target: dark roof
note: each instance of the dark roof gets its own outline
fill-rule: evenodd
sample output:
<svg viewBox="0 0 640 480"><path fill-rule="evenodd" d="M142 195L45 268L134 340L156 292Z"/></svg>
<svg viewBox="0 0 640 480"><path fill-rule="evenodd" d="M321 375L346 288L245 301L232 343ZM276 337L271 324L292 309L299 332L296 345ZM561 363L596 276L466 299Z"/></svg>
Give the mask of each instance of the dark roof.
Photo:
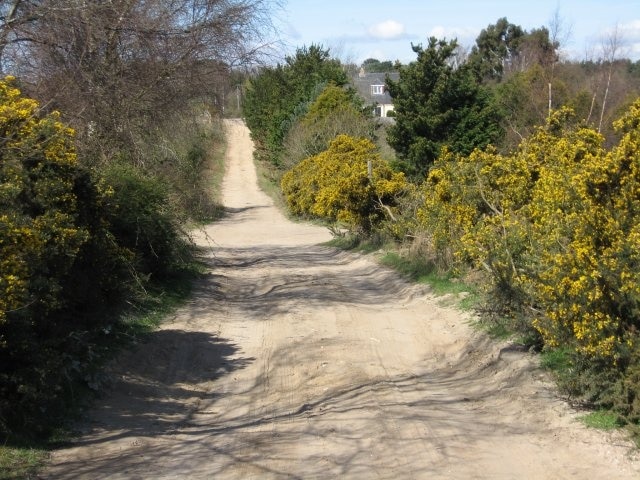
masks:
<svg viewBox="0 0 640 480"><path fill-rule="evenodd" d="M371 94L371 85L385 85L385 81L387 74L392 81L397 81L400 75L396 72L386 73L365 73L361 72L353 78L353 82L356 89L366 102L370 104L378 103L379 104L392 104L393 100L386 90L386 87L383 94Z"/></svg>

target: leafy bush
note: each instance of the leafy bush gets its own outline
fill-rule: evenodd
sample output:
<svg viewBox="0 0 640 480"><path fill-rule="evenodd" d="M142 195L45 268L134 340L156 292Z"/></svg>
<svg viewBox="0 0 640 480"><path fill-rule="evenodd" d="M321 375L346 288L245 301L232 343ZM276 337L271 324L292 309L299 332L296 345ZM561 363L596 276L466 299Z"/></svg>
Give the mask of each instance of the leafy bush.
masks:
<svg viewBox="0 0 640 480"><path fill-rule="evenodd" d="M104 178L112 189L113 193L109 200L108 220L111 232L122 246L131 252L130 266L138 281L147 282L151 276L164 278L192 260L191 253L186 235L181 230L176 214L168 197L170 192L168 185L159 178L147 176L137 168L127 165L114 165L104 171Z"/></svg>
<svg viewBox="0 0 640 480"><path fill-rule="evenodd" d="M331 84L325 88L315 101L310 104L308 112L297 122L290 129L284 143L284 152L282 156L282 164L289 169L304 159L318 154L327 149L331 141L338 135L342 134L354 137L375 140L376 125L369 111L365 110L353 91Z"/></svg>
<svg viewBox="0 0 640 480"><path fill-rule="evenodd" d="M501 155L491 149L477 151L466 157L450 155L447 151L438 159L426 182L424 207L418 213L423 226L430 231L437 247L456 265L469 264L487 271L494 303L500 307L500 314L514 316L523 330L535 328L548 348L569 349L573 375L564 382L568 390L586 395L592 400L613 402L611 388L620 374L633 370L638 359L631 354L637 343L640 319L640 99L615 125L623 138L610 152L603 149L604 138L592 129L572 126L572 112L565 108L552 115L547 126L539 129L511 155ZM629 376L619 389L631 400L636 394Z"/></svg>
<svg viewBox="0 0 640 480"><path fill-rule="evenodd" d="M347 84L347 76L339 61L330 57L329 51L317 45L297 49L295 55L286 57L284 64L262 69L248 84L242 111L256 145L257 153L277 166L281 163L284 143L289 131L301 117L305 115L309 106L321 92L328 83L340 86Z"/></svg>
<svg viewBox="0 0 640 480"><path fill-rule="evenodd" d="M467 157L456 156L446 150L437 160L424 185L424 206L418 209L418 219L423 228L429 232L438 263L460 273L464 272L467 266L481 270L489 281L487 287L490 307L484 310L487 315L530 337L533 333L530 321L523 317L527 301L526 294L518 281L519 270L527 260L526 222L520 216L519 209L529 201L532 179L527 163L517 156L502 156L491 147L483 151L477 150Z"/></svg>
<svg viewBox="0 0 640 480"><path fill-rule="evenodd" d="M213 196L214 176L221 176L222 166L214 165L214 157L219 154L223 141L223 127L220 120L216 118L202 105L196 104L193 112L169 116L162 125L146 138L141 141L145 150L145 160L143 169L147 178L154 177L165 184L165 193L169 198L177 216L183 221L190 219L202 221L211 220L219 215L220 207Z"/></svg>
<svg viewBox="0 0 640 480"><path fill-rule="evenodd" d="M38 436L64 418L65 409L78 383L94 384L95 366L104 354L104 346L119 328L119 313L159 281L165 281L180 272L191 259L190 245L180 229L166 183L144 174L134 166L111 166L102 178L97 178L79 164L73 142L73 131L60 122L56 112L40 117L38 103L22 96L10 77L0 82L0 142L2 154L0 161L0 431L4 435L23 433Z"/></svg>
<svg viewBox="0 0 640 480"><path fill-rule="evenodd" d="M105 325L105 317L87 315L89 303L94 313L113 305L113 299L119 297L123 288L122 275L127 272L124 263L127 252L117 245L109 231L104 209L110 190L94 182L89 174L78 165L73 144L73 131L63 125L55 112L43 117L38 116L38 103L23 96L8 77L0 83L0 136L2 144L2 157L0 165L0 385L0 432L16 428L29 428L36 432L53 417L65 386L80 373L79 365L92 354L91 337Z"/></svg>
<svg viewBox="0 0 640 480"><path fill-rule="evenodd" d="M378 225L387 217L394 217L398 199L408 188L404 175L392 171L388 164L380 158L375 146L370 140L353 138L346 135L339 135L324 152L304 160L287 172L282 179L282 189L290 209L294 214L313 216L344 224L354 232L370 232L374 226ZM368 162L371 162L371 179L368 175Z"/></svg>

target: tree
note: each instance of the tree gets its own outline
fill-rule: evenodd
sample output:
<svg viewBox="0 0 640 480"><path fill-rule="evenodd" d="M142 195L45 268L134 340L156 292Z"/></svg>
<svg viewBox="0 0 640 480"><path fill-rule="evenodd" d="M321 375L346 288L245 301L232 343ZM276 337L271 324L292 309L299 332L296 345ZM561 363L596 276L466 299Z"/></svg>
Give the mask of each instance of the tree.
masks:
<svg viewBox="0 0 640 480"><path fill-rule="evenodd" d="M469 61L473 66L479 78L497 80L501 79L505 71L508 70L511 63L515 63L517 58L521 41L525 35L525 31L519 26L509 22L504 16L498 20L495 24L491 24L481 31L469 56Z"/></svg>
<svg viewBox="0 0 640 480"><path fill-rule="evenodd" d="M280 164L284 141L289 131L299 119L305 115L310 105L329 83L339 87L347 84L347 76L340 62L336 59L331 58L330 51L316 45L297 49L295 55L286 57L284 64L264 68L249 81L246 91L243 113L259 152L276 165Z"/></svg>
<svg viewBox="0 0 640 480"><path fill-rule="evenodd" d="M216 85L226 77L231 66L248 63L256 58L270 26L268 15L272 0L115 0L107 2L82 2L75 0L2 1L0 32L1 68L17 73L26 89L48 107L58 109L75 128L80 139L99 145L106 156L123 149L135 154L135 146L160 118L192 106L193 100L210 99Z"/></svg>
<svg viewBox="0 0 640 480"><path fill-rule="evenodd" d="M601 108L598 125L598 132L602 132L603 121L612 77L614 63L616 59L616 56L621 44L621 39L619 30L617 24L614 29L603 41L603 48L602 46L604 62L607 67L606 84L603 96Z"/></svg>
<svg viewBox="0 0 640 480"><path fill-rule="evenodd" d="M550 39L549 29L542 27L528 32L518 25L511 23L505 18L501 18L494 24L490 25L479 34L469 56L468 60L479 79L485 81L501 81L505 75L511 73L522 72L534 65L540 65L546 68L552 67L557 60L558 41Z"/></svg>
<svg viewBox="0 0 640 480"><path fill-rule="evenodd" d="M412 47L417 56L417 60L399 68L399 81L387 81L388 91L393 98L396 123L388 129L388 142L394 148L408 173L414 176L423 176L440 153L442 147L447 146L454 152L469 154L474 148L485 146L500 137L499 119L488 91L479 85L471 69L466 64L457 68L452 65L458 45L456 41L439 40L431 37L427 49L420 46Z"/></svg>
<svg viewBox="0 0 640 480"><path fill-rule="evenodd" d="M395 71L395 67L393 62L388 60L386 61L381 61L377 59L373 58L369 58L364 60L361 66L365 72L372 73L384 73L391 72Z"/></svg>

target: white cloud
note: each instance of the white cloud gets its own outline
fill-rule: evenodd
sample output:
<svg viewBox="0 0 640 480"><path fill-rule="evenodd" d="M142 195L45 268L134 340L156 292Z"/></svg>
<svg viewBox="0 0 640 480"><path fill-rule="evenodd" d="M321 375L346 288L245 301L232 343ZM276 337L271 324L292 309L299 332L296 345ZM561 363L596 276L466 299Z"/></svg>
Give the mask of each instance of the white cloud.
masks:
<svg viewBox="0 0 640 480"><path fill-rule="evenodd" d="M375 38L387 40L402 37L405 33L405 26L402 24L394 20L386 20L386 21L372 25L368 30L369 35Z"/></svg>
<svg viewBox="0 0 640 480"><path fill-rule="evenodd" d="M628 55L630 59L635 60L640 59L640 19L638 20L633 20L625 24L621 25L622 40L628 47Z"/></svg>
<svg viewBox="0 0 640 480"><path fill-rule="evenodd" d="M635 19L624 23L619 24L601 31L600 35L592 40L593 46L590 48L597 54L602 55L603 49L607 49L610 40L615 39L617 43L617 50L616 54L617 58L628 58L634 61L640 59L640 19ZM590 52L592 56L594 52Z"/></svg>
<svg viewBox="0 0 640 480"><path fill-rule="evenodd" d="M624 37L628 37L630 39L640 39L640 18L620 25L620 31Z"/></svg>

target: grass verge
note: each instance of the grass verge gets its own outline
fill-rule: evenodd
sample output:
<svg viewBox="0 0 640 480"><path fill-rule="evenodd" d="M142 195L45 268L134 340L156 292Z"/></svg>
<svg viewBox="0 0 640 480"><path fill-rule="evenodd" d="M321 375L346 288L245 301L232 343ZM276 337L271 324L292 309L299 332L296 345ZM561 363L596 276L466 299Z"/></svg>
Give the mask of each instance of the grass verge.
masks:
<svg viewBox="0 0 640 480"><path fill-rule="evenodd" d="M280 183L280 178L283 172L279 170L273 165L266 161L254 157L254 163L257 171L258 185L262 191L266 193L273 201L276 207L279 210L286 215L289 216L288 210L285 203L285 200L281 192Z"/></svg>
<svg viewBox="0 0 640 480"><path fill-rule="evenodd" d="M459 299L457 303L460 308L464 310L470 310L479 302L479 295L476 289L453 276L439 273L433 264L417 259L406 258L395 252L387 252L382 257L380 261L384 265L392 268L413 281L430 286L435 294L441 296L448 295L452 295Z"/></svg>
<svg viewBox="0 0 640 480"><path fill-rule="evenodd" d="M393 250L388 250L379 259L380 263L394 270L414 282L429 285L437 296L451 295L455 297L457 306L461 309L467 311L473 309L480 299L479 292L471 285L466 284L454 276L440 273L434 265L421 259L406 257ZM387 247L378 239L362 240L353 236L345 235L333 239L325 244L339 249L368 254L376 252Z"/></svg>
<svg viewBox="0 0 640 480"><path fill-rule="evenodd" d="M0 446L0 480L12 480L36 478L37 473L49 456L49 452L46 447L31 445L27 445L19 446Z"/></svg>
<svg viewBox="0 0 640 480"><path fill-rule="evenodd" d="M222 183L224 178L226 166L225 161L225 157L228 145L226 134L221 133L217 137L216 141L213 141L208 153L205 167L202 173L204 175L212 200L219 208L215 210L214 215L209 221L218 219L223 215L222 198Z"/></svg>
<svg viewBox="0 0 640 480"><path fill-rule="evenodd" d="M603 430L614 430L622 427L618 415L612 412L605 410L598 410L580 417L580 419L587 427Z"/></svg>
<svg viewBox="0 0 640 480"><path fill-rule="evenodd" d="M323 244L325 245L337 248L342 250L346 250L354 252L369 254L378 251L382 246L380 242L372 240L360 240L357 236L347 235L333 237L335 238Z"/></svg>

